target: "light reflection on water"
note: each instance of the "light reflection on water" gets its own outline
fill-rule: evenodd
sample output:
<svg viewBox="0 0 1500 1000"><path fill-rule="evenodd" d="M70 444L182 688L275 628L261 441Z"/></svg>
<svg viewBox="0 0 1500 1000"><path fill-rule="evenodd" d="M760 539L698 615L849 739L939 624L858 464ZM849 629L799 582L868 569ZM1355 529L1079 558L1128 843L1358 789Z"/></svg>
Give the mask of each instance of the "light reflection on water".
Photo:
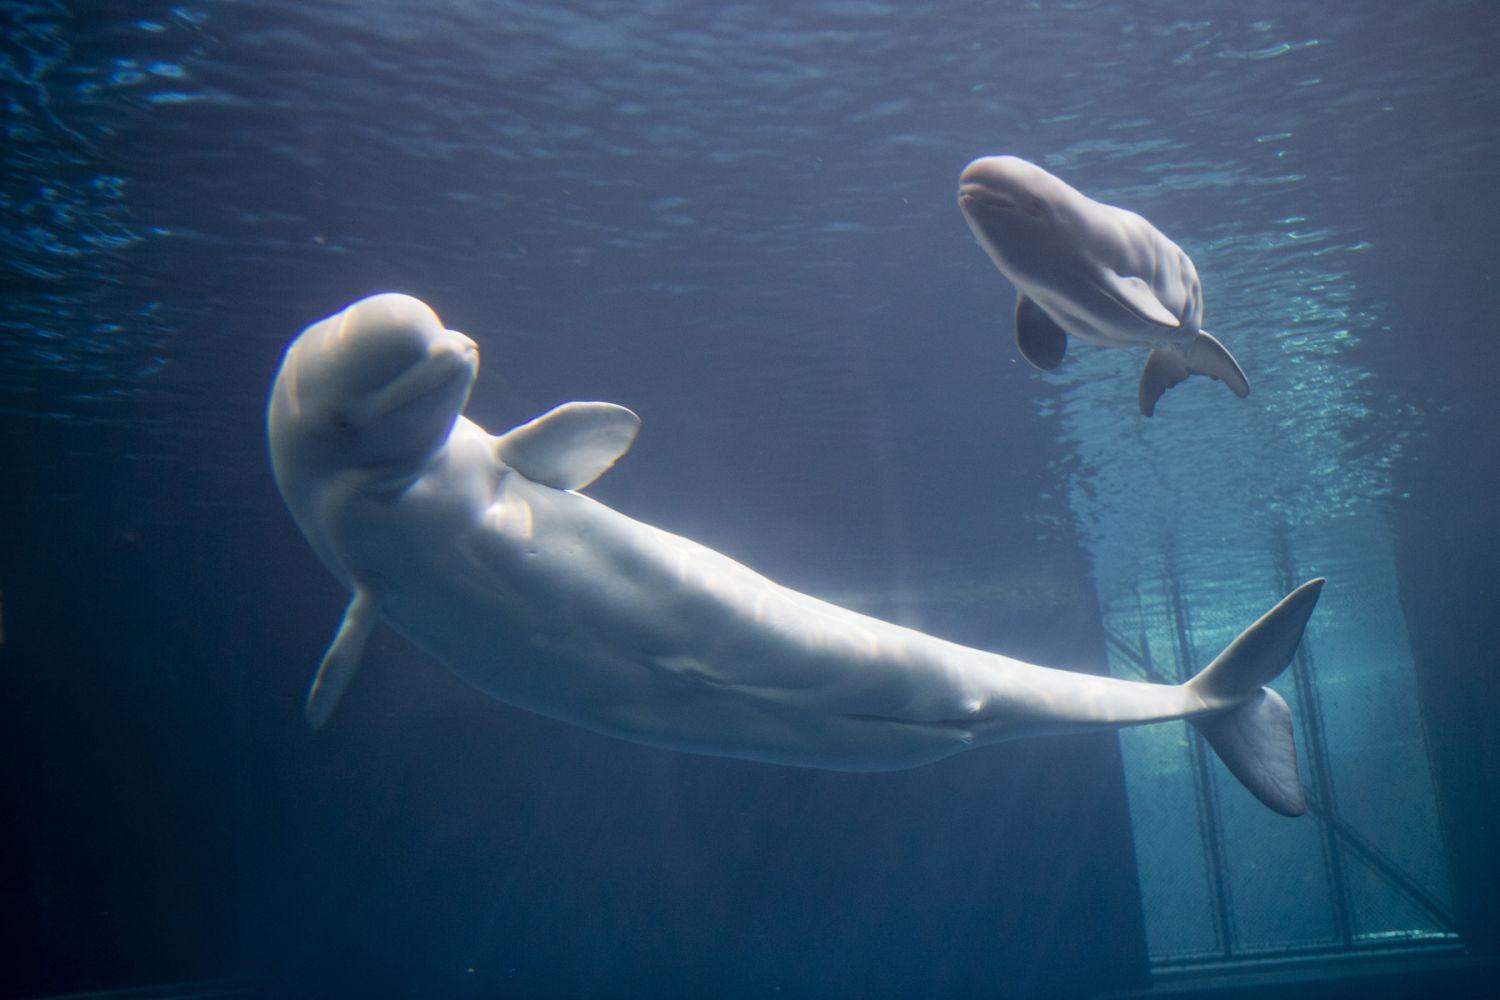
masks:
<svg viewBox="0 0 1500 1000"><path fill-rule="evenodd" d="M575 302L622 303L620 337L688 346L747 386L816 416L818 433L857 436L861 415L830 411L828 385L865 378L845 360L895 290L888 274L963 267L967 290L912 337L983 324L996 341L986 364L1009 361L1008 291L973 246L952 203L955 173L974 154L1009 151L1038 160L1093 196L1142 211L1194 256L1205 282L1206 324L1243 362L1255 394L1241 406L1216 387L1179 386L1147 427L1131 407L1140 358L1080 349L1054 377L1021 372L1043 413L1061 413L1073 512L1095 539L1119 537L1139 511L1252 507L1254 517L1334 517L1389 494L1389 468L1418 426L1413 403L1383 397L1370 346L1398 329L1377 289L1360 282L1361 255L1390 253L1390 242L1350 181L1365 160L1430 174L1493 138L1464 132L1405 148L1394 123L1440 95L1491 100L1493 77L1450 37L1411 59L1392 46L1423 12L1391 13L1377 32L1363 16L1324 10L1250 19L1233 3L1208 4L1192 20L1153 21L1132 4L1085 3L1044 10L980 4L960 15L896 5L841 3L789 7L514 3L240 5L211 2L147 10L134 20L64 14L44 3L8 7L10 264L23 283L1 306L4 411L64 419L139 420L122 402L166 388L174 357L233 350L215 339L255 324L224 288L277 288L281 269L347 287L349 273L408 274L436 297L481 287L499 305L577 287L555 311L560 335L595 319L568 313ZM674 300L704 315L704 329L654 327L644 316ZM762 371L708 339L758 337ZM490 337L521 333L497 308ZM293 331L279 317L257 335L280 341Z"/></svg>

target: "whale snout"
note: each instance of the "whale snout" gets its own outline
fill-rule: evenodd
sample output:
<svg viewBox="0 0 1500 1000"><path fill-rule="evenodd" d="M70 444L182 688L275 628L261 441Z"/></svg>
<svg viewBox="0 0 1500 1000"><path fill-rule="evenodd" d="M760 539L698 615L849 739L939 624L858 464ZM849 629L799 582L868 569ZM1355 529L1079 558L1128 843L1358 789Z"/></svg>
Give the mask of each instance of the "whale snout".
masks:
<svg viewBox="0 0 1500 1000"><path fill-rule="evenodd" d="M966 209L986 208L1013 211L1026 208L1033 199L1031 190L1037 168L1014 156L1002 155L981 157L968 164L962 172L959 181L959 203Z"/></svg>
<svg viewBox="0 0 1500 1000"><path fill-rule="evenodd" d="M477 343L470 337L457 331L447 330L448 338L444 344L437 349L453 356L460 370L466 373L470 381L477 375L479 364L479 351Z"/></svg>
<svg viewBox="0 0 1500 1000"><path fill-rule="evenodd" d="M471 338L464 334L450 330L446 332L452 337L442 349L455 353L463 364L477 366L479 353L477 343Z"/></svg>
<svg viewBox="0 0 1500 1000"><path fill-rule="evenodd" d="M414 405L420 404L442 409L453 406L455 414L461 409L478 371L478 347L472 339L455 331L443 330L440 335L433 336L420 357L366 397L359 409L371 420L387 416Z"/></svg>
<svg viewBox="0 0 1500 1000"><path fill-rule="evenodd" d="M1031 241L1050 233L1059 223L1059 196L1056 179L1037 166L1014 156L1003 155L982 157L971 162L961 173L958 197L959 206L976 235L992 254L999 253L1002 242L1009 246L1017 240Z"/></svg>
<svg viewBox="0 0 1500 1000"><path fill-rule="evenodd" d="M367 398L366 408L372 413L387 412L460 377L473 378L478 368L478 348L474 340L461 332L447 329L428 305L410 296L388 292L358 301L343 311L331 338L316 341L314 346L324 354L327 391Z"/></svg>
<svg viewBox="0 0 1500 1000"><path fill-rule="evenodd" d="M468 336L456 331L444 330L441 335L433 338L429 343L424 355L415 367L419 365L428 365L442 371L455 372L462 370L477 371L479 354L476 342Z"/></svg>

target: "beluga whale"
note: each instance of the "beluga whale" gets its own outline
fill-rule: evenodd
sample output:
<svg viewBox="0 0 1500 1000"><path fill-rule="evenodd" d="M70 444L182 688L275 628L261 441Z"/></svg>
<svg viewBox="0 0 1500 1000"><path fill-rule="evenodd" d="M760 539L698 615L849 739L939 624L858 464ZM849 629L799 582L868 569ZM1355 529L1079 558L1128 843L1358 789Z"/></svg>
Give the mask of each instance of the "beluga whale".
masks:
<svg viewBox="0 0 1500 1000"><path fill-rule="evenodd" d="M1069 335L1091 344L1112 347L1142 346L1151 348L1139 384L1138 401L1141 412L1150 418L1164 391L1197 373L1221 381L1239 398L1249 395L1249 382L1231 353L1201 326L1203 301L1200 278L1190 257L1140 214L1093 200L1043 168L1017 157L1005 155L976 158L961 173L958 202L969 227L998 269L1018 289L1014 332L1021 355L1036 368L1051 371L1063 361Z"/></svg>
<svg viewBox="0 0 1500 1000"><path fill-rule="evenodd" d="M1306 582L1256 621L1195 676L1183 684L1153 684L1038 665L956 643L855 612L780 585L702 544L631 518L581 492L629 449L641 423L632 410L607 402L569 402L495 436L463 415L479 367L477 346L414 297L389 292L363 299L305 329L284 352L268 402L267 427L275 483L310 546L352 596L316 673L304 709L314 729L326 722L356 670L369 635L383 622L482 692L518 707L625 740L681 751L835 770L874 771L907 768L1005 740L1186 719L1198 728L1232 771L1262 802L1289 816L1303 811L1288 705L1266 685L1289 664L1319 596L1322 579Z"/></svg>

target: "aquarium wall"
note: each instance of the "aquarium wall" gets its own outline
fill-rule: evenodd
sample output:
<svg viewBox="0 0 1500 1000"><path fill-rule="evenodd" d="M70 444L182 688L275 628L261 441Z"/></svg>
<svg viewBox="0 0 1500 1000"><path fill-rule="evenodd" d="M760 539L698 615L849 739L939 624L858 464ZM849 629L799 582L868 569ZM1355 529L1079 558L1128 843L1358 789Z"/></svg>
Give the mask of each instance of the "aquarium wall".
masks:
<svg viewBox="0 0 1500 1000"><path fill-rule="evenodd" d="M1397 331L1385 297L1363 293L1359 280L1370 245L1357 222L1341 229L1301 213L1296 149L1275 135L1259 137L1293 189L1282 193L1239 170L1204 173L1185 164L1159 174L1157 186L1128 193L1144 206L1188 184L1215 191L1215 202L1238 207L1234 220L1211 225L1197 260L1225 289L1212 303L1219 334L1234 345L1262 403L1237 411L1220 385L1188 383L1167 395L1151 422L1122 419L1120 402L1130 398L1134 373L1089 357L1074 364L1058 400L1071 478L1069 499L1090 551L1115 676L1164 682L1185 681L1280 596L1316 575L1329 581L1292 670L1275 684L1291 705L1311 819L1291 823L1268 813L1234 781L1185 725L1122 732L1150 955L1156 968L1455 941L1458 931L1418 682L1400 594L1390 510L1396 491L1392 468L1424 427L1412 401L1391 398L1365 365L1361 341L1388 339Z"/></svg>
<svg viewBox="0 0 1500 1000"><path fill-rule="evenodd" d="M1295 719L1299 759L1309 800L1309 817L1293 822L1269 813L1233 780L1186 726L1122 732L1150 952L1159 966L1456 941L1457 927L1418 690L1389 548L1378 548L1383 524L1356 521L1342 527L1352 534L1340 569L1367 579L1327 589L1284 688ZM1290 555L1282 566L1244 567L1240 600L1224 593L1207 608L1186 597L1180 581L1222 568L1222 558L1179 562L1158 575L1145 568L1116 584L1105 615L1115 672L1124 677L1173 679L1178 662L1205 663L1237 633L1240 622L1255 616L1254 600L1288 589Z"/></svg>

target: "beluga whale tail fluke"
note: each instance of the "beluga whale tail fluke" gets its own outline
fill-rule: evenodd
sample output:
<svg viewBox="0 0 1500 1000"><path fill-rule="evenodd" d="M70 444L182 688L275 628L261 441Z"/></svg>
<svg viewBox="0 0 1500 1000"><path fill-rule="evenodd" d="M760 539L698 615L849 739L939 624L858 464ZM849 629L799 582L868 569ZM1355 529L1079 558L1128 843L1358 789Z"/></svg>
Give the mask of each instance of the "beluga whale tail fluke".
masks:
<svg viewBox="0 0 1500 1000"><path fill-rule="evenodd" d="M1039 166L1013 156L987 156L972 161L961 173L958 201L970 229L998 269L1018 290L1015 331L1018 349L1028 362L1042 370L1053 370L1063 361L1069 336L1095 345L1115 347L1144 346L1151 348L1139 385L1138 402L1142 414L1151 417L1163 392L1197 373L1222 382L1242 399L1250 393L1248 378L1228 350L1201 326L1203 304L1200 279L1190 258L1148 221L1134 212L1094 201Z"/></svg>
<svg viewBox="0 0 1500 1000"><path fill-rule="evenodd" d="M1289 816L1303 811L1288 708L1266 685L1291 662L1323 583L1314 579L1287 596L1186 684L1155 684L1043 666L951 642L849 610L777 584L723 554L615 511L580 492L629 451L641 422L628 408L605 402L566 402L502 434L493 436L462 414L478 371L477 346L410 295L384 294L361 300L304 330L285 352L268 403L267 430L276 485L314 551L352 596L308 694L305 712L314 729L325 724L356 673L368 637L383 622L492 698L600 733L666 749L833 770L881 772L926 764L973 748L1035 735L1104 730L1182 719L1195 725L1231 770L1262 802Z"/></svg>
<svg viewBox="0 0 1500 1000"><path fill-rule="evenodd" d="M1153 416L1157 402L1166 390L1180 383L1193 374L1205 375L1224 383L1241 399L1249 394L1248 381L1234 358L1218 340L1206 331L1200 330L1185 347L1169 344L1156 347L1149 354L1140 379L1138 397L1139 408L1144 416Z"/></svg>
<svg viewBox="0 0 1500 1000"><path fill-rule="evenodd" d="M1299 780L1290 711L1285 701L1266 685L1292 661L1324 582L1320 577L1300 586L1243 632L1207 666L1184 685L1208 705L1222 707L1222 711L1190 720L1232 773L1263 803L1283 815L1300 816L1306 808Z"/></svg>

